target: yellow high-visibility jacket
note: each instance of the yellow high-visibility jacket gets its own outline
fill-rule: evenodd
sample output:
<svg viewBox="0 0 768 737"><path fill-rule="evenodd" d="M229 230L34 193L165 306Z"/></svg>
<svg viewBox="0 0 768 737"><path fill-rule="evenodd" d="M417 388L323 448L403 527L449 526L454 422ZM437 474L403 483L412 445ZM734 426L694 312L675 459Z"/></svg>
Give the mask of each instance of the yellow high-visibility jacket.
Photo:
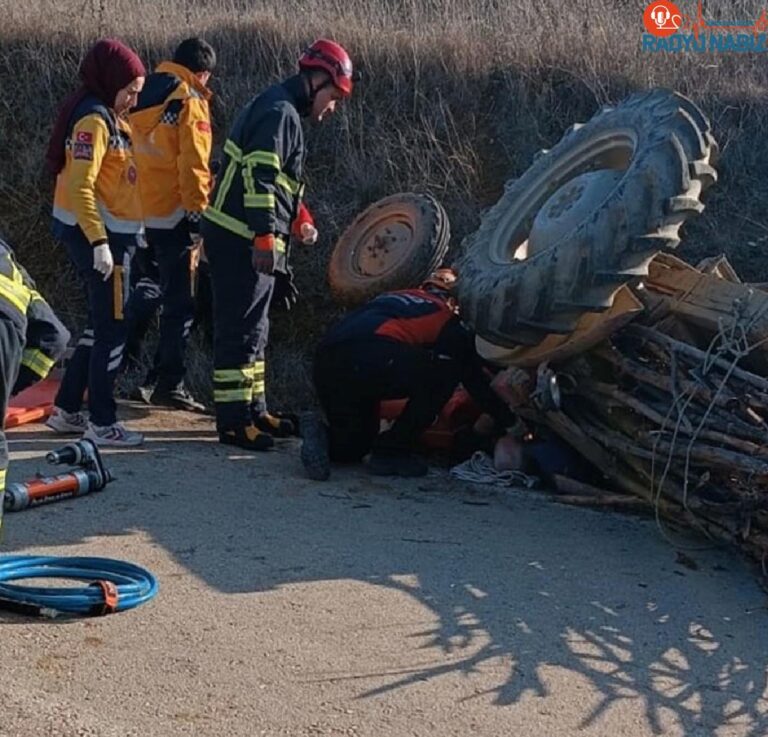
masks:
<svg viewBox="0 0 768 737"><path fill-rule="evenodd" d="M57 177L53 213L57 226L57 234L63 237L79 228L93 246L108 242L110 234L133 237L143 232L142 217L138 186L138 174L132 152L130 129L127 122L119 118L96 98L89 95L76 109L71 119L66 140L66 159L64 167Z"/></svg>
<svg viewBox="0 0 768 737"><path fill-rule="evenodd" d="M129 116L134 142L134 150L139 171L140 191L146 228L172 229L187 215L192 230L196 229L201 213L206 209L211 188L210 160L212 148L212 134L209 103L211 93L190 70L179 64L164 62L148 77L136 107Z"/></svg>

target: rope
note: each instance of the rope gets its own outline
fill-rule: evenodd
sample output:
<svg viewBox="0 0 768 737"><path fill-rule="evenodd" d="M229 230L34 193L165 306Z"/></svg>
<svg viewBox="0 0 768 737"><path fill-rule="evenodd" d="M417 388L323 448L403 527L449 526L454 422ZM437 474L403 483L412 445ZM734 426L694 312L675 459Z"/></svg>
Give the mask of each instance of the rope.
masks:
<svg viewBox="0 0 768 737"><path fill-rule="evenodd" d="M450 471L452 477L466 482L503 487L516 487L533 488L539 480L535 477L531 476L519 471L500 471L495 468L492 458L486 453L482 451L476 451L470 459L453 467Z"/></svg>

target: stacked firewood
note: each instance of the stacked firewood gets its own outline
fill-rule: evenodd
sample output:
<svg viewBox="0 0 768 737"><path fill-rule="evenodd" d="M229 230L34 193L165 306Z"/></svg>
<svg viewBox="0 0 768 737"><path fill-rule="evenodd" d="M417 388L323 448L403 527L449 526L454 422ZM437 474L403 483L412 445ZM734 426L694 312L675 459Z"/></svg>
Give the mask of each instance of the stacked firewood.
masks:
<svg viewBox="0 0 768 737"><path fill-rule="evenodd" d="M677 296L647 284L646 314L598 345L556 367L560 394L559 407L542 407L531 401L518 409L523 417L551 429L589 461L604 481L597 488L560 478L558 486L574 503L589 496L599 506L646 506L666 528L689 527L718 542L735 543L764 565L768 562L768 380L758 373L763 361L765 319L768 315L768 296L744 285L701 274L695 289L682 287ZM688 321L689 316L701 318L705 311L697 306L706 291L709 311L713 293L723 285L741 295L716 317Z"/></svg>

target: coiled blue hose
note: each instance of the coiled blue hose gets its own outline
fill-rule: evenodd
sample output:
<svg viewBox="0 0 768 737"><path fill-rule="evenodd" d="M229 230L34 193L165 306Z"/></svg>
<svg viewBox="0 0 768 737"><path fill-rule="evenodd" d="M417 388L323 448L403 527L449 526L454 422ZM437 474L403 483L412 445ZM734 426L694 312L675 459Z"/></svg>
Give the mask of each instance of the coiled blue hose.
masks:
<svg viewBox="0 0 768 737"><path fill-rule="evenodd" d="M80 557L65 558L34 556L0 556L0 607L23 611L47 614L63 613L81 615L93 615L126 611L147 602L157 594L159 584L152 574L137 565L107 558ZM7 582L18 580L39 578L72 579L90 582L86 587L63 587L51 588L16 585Z"/></svg>

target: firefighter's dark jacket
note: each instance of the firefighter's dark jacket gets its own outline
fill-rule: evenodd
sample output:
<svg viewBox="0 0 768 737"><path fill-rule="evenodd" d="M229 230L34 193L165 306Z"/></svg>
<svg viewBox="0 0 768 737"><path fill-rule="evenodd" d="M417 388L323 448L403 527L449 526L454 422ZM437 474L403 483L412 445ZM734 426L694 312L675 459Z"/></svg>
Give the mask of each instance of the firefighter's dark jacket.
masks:
<svg viewBox="0 0 768 737"><path fill-rule="evenodd" d="M303 77L297 76L270 87L251 101L239 114L224 146L224 156L220 174L204 217L229 232L251 242L255 236L275 235L279 250L284 250L289 237L291 223L296 215L303 193L302 179L305 155L304 137L300 117L308 111L310 105Z"/></svg>
<svg viewBox="0 0 768 737"><path fill-rule="evenodd" d="M457 366L461 383L481 408L493 416L499 426L508 427L515 422L511 412L491 388L485 365L475 350L474 334L466 327L445 300L420 288L383 293L347 315L329 330L321 342L319 350L330 349L339 345L359 344L362 352L371 341L390 341L422 348L432 353L438 366L441 360L450 359Z"/></svg>
<svg viewBox="0 0 768 737"><path fill-rule="evenodd" d="M59 320L49 305L36 289L35 284L24 268L17 262L10 246L0 236L0 314L16 326L25 343L22 355L20 376L13 390L14 395L36 380L45 378L58 360L62 358L70 338L69 332Z"/></svg>

